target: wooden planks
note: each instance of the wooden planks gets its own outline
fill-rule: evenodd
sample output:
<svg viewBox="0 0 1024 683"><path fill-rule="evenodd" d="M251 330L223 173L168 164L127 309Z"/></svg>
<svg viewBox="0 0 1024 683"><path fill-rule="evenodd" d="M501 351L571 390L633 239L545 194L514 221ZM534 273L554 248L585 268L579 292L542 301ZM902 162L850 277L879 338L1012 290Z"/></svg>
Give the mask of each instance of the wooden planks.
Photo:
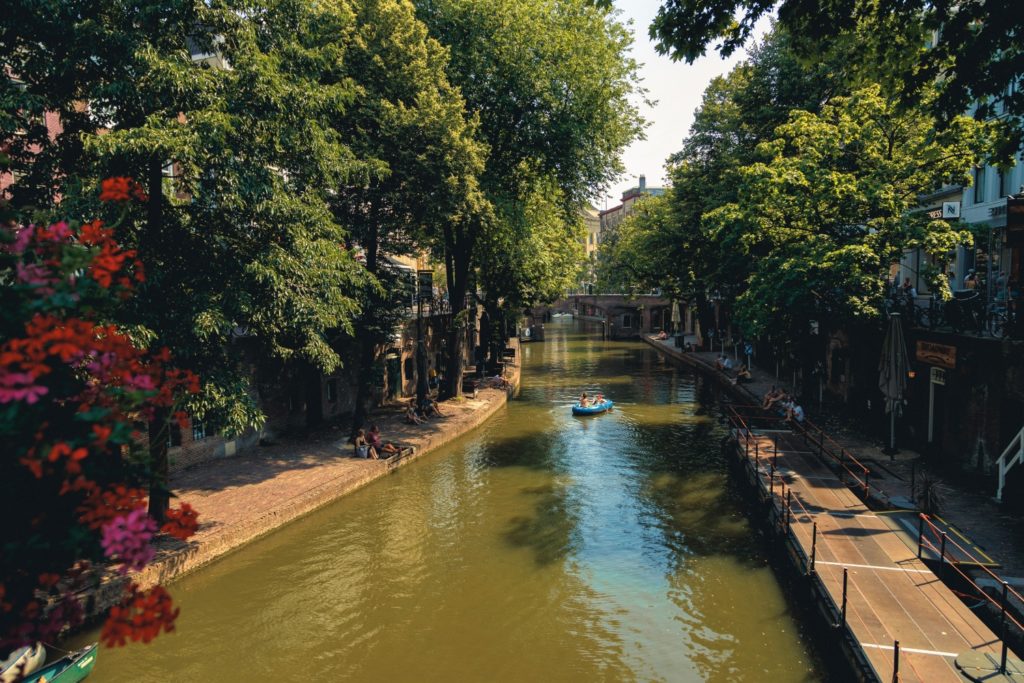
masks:
<svg viewBox="0 0 1024 683"><path fill-rule="evenodd" d="M807 558L815 547L815 573L837 607L842 604L844 567L847 573L847 600L846 623L855 641L881 680L893 680L894 640L900 643L899 680L933 683L944 681L963 681L954 663L956 656L969 651L988 652L998 656L1001 645L995 634L921 561L889 522L869 510L861 501L817 455L807 450L801 438L789 432L754 433L744 449L744 438L739 444L764 493L772 493L772 513L785 520L786 490L790 501L789 527L792 540Z"/></svg>

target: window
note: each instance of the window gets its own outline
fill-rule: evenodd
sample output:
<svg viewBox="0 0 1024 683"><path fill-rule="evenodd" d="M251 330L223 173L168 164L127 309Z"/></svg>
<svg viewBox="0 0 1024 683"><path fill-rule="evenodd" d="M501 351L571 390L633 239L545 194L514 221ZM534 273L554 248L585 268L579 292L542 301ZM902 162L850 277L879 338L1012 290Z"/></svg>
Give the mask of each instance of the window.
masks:
<svg viewBox="0 0 1024 683"><path fill-rule="evenodd" d="M191 422L192 426L192 437L193 441L199 441L206 438L205 424L200 420L193 418Z"/></svg>
<svg viewBox="0 0 1024 683"><path fill-rule="evenodd" d="M1007 169L999 169L999 198L1004 198L1013 193L1012 183L1013 173L1013 168Z"/></svg>
<svg viewBox="0 0 1024 683"><path fill-rule="evenodd" d="M327 398L328 402L334 403L337 402L337 380L332 379L327 382L326 388Z"/></svg>
<svg viewBox="0 0 1024 683"><path fill-rule="evenodd" d="M985 202L985 189L984 184L986 167L976 167L974 171L974 187L973 200L975 204L979 204Z"/></svg>
<svg viewBox="0 0 1024 683"><path fill-rule="evenodd" d="M176 421L172 421L168 426L167 448L170 448L180 446L182 441L182 435L180 426L178 425Z"/></svg>
<svg viewBox="0 0 1024 683"><path fill-rule="evenodd" d="M627 314L623 314L622 317L621 324L622 328L632 328L632 322L631 315Z"/></svg>

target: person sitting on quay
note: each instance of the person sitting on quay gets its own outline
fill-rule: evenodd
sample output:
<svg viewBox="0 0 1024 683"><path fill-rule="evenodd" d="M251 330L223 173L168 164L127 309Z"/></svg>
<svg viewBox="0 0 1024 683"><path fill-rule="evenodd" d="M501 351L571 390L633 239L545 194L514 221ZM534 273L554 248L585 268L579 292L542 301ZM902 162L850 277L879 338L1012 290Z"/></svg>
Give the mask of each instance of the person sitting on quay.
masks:
<svg viewBox="0 0 1024 683"><path fill-rule="evenodd" d="M376 424L372 424L369 432L367 438L371 448L375 450L377 454L388 454L384 457L390 457L391 455L399 453L400 449L391 442L383 442L379 428Z"/></svg>
<svg viewBox="0 0 1024 683"><path fill-rule="evenodd" d="M782 399L784 395L783 391L774 385L772 385L771 389L764 395L762 403L762 408L766 410L771 409L775 403Z"/></svg>
<svg viewBox="0 0 1024 683"><path fill-rule="evenodd" d="M735 378L733 378L732 383L735 384L747 383L752 382L752 374L745 363L740 366Z"/></svg>
<svg viewBox="0 0 1024 683"><path fill-rule="evenodd" d="M788 408L786 414L786 421L798 424L803 423L805 416L803 408L793 400Z"/></svg>
<svg viewBox="0 0 1024 683"><path fill-rule="evenodd" d="M716 368L721 371L727 371L733 368L733 361L729 357L722 353L716 361Z"/></svg>
<svg viewBox="0 0 1024 683"><path fill-rule="evenodd" d="M668 334L665 330L661 330L657 336L656 337L657 340L665 340L668 338Z"/></svg>
<svg viewBox="0 0 1024 683"><path fill-rule="evenodd" d="M430 417L434 416L441 417L446 417L440 410L439 405L433 398L428 397L425 401L423 408L423 413L424 417Z"/></svg>
<svg viewBox="0 0 1024 683"><path fill-rule="evenodd" d="M355 452L355 457L362 458L378 459L378 455L376 450L367 440L365 430L359 429L353 441Z"/></svg>
<svg viewBox="0 0 1024 683"><path fill-rule="evenodd" d="M424 421L416 412L411 402L407 407L404 417L405 422L411 424L416 425L421 425Z"/></svg>

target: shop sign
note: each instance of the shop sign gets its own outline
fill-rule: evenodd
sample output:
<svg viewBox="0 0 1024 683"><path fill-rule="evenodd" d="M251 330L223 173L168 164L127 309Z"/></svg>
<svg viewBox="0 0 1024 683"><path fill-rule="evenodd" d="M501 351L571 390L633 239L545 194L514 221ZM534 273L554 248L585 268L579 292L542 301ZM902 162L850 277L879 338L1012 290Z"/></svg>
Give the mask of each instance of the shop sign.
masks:
<svg viewBox="0 0 1024 683"><path fill-rule="evenodd" d="M955 368L956 362L956 347L924 341L918 340L916 346L916 357L919 361L938 366L951 369Z"/></svg>
<svg viewBox="0 0 1024 683"><path fill-rule="evenodd" d="M961 202L956 202L950 201L948 202L943 202L942 217L945 218L961 218Z"/></svg>
<svg viewBox="0 0 1024 683"><path fill-rule="evenodd" d="M939 219L943 218L943 209L937 208L927 212L928 218L935 219Z"/></svg>
<svg viewBox="0 0 1024 683"><path fill-rule="evenodd" d="M936 367L932 367L930 370L930 380L932 384L943 386L946 384L946 373L944 369Z"/></svg>

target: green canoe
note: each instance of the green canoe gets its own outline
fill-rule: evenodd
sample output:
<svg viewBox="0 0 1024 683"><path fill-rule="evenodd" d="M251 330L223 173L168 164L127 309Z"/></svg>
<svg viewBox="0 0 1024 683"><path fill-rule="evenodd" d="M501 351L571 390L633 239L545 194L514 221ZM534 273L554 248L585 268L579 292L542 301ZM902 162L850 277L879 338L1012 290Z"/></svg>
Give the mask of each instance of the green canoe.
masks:
<svg viewBox="0 0 1024 683"><path fill-rule="evenodd" d="M86 678L91 672L95 664L98 644L94 643L86 647L71 653L37 670L24 679L24 683L76 683Z"/></svg>

